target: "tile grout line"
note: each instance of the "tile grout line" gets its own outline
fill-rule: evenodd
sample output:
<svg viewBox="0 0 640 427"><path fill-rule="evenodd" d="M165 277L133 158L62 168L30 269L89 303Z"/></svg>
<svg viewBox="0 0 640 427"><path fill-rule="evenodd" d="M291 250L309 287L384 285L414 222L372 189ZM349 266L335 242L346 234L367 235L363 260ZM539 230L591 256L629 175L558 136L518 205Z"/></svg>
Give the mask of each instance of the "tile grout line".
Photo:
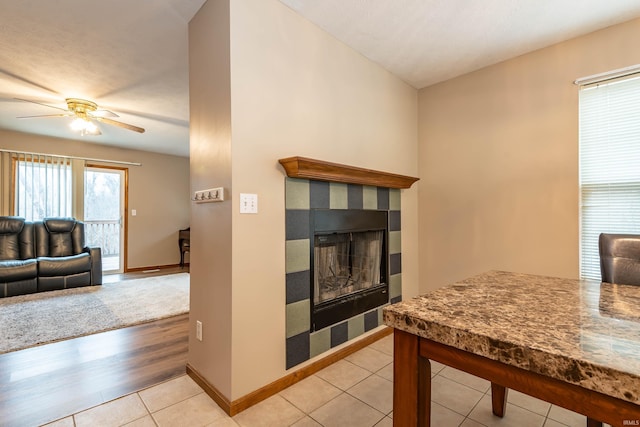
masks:
<svg viewBox="0 0 640 427"><path fill-rule="evenodd" d="M144 400L142 396L141 397L140 392L148 389L152 387L149 387L149 388L136 392L136 393L144 406L147 412L147 415L150 416L152 421L156 427L158 426L158 424L152 414L147 404ZM138 419L138 420L143 418L145 417L142 417ZM137 420L133 420L136 421L138 421Z"/></svg>

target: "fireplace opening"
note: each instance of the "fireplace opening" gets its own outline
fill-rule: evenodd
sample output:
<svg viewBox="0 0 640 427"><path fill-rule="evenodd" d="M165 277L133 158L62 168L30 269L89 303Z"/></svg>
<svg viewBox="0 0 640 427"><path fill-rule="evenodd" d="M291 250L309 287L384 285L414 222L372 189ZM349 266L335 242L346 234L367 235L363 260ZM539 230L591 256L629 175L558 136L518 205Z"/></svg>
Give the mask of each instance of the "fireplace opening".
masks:
<svg viewBox="0 0 640 427"><path fill-rule="evenodd" d="M311 250L311 294L312 298L311 329L315 331L388 303L388 287L387 270L388 259L387 244L387 211L359 210L312 210L311 220L314 239L314 244Z"/></svg>

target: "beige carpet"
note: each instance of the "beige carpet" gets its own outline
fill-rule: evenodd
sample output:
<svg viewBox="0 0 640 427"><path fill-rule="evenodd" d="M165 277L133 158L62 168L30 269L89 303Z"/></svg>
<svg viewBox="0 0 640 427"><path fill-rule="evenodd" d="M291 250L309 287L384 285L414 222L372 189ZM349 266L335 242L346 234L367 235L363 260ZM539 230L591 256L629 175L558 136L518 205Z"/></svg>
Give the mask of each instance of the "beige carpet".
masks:
<svg viewBox="0 0 640 427"><path fill-rule="evenodd" d="M189 312L189 273L174 274L122 281L95 286L33 294L0 299L0 354L42 344L147 322Z"/></svg>

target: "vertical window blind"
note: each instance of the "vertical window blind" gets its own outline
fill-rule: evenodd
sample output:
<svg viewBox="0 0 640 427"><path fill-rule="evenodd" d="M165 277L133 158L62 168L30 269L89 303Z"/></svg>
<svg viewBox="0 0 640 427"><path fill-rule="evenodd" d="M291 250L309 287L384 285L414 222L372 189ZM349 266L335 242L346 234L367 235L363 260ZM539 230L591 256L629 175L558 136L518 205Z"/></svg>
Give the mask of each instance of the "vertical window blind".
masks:
<svg viewBox="0 0 640 427"><path fill-rule="evenodd" d="M16 215L31 221L53 216L62 217L71 216L72 206L72 172L70 158L24 153L11 153L14 167L13 179L14 197L14 211Z"/></svg>
<svg viewBox="0 0 640 427"><path fill-rule="evenodd" d="M617 233L640 234L640 74L619 79L581 87L579 95L579 141L581 236L580 275L584 278L600 279L600 270L598 246L598 237L600 233Z"/></svg>

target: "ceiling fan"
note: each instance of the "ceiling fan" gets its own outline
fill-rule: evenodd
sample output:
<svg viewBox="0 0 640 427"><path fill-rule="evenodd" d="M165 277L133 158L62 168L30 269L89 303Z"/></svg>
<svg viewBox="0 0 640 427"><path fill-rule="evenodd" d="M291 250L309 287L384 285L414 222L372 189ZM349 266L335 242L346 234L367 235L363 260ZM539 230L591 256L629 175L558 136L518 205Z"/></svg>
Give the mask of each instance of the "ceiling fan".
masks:
<svg viewBox="0 0 640 427"><path fill-rule="evenodd" d="M76 117L74 121L70 125L73 130L80 131L81 135L101 135L100 129L92 122L95 121L119 127L141 133L145 132L144 128L139 127L111 119L111 117L119 117L118 115L108 110L99 109L96 103L91 101L77 98L66 98L67 109L62 108L26 99L14 98L17 100L29 102L64 111L64 113L17 117L21 119L44 117Z"/></svg>

